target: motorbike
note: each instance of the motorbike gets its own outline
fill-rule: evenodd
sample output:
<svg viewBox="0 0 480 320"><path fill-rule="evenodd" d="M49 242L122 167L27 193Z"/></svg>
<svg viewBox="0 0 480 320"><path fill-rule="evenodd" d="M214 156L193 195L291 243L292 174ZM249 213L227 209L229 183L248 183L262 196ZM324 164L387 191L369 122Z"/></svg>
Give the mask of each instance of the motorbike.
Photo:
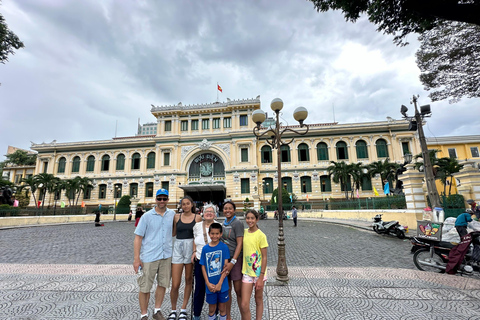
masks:
<svg viewBox="0 0 480 320"><path fill-rule="evenodd" d="M400 225L398 221L394 221L386 222L382 221L382 214L377 214L373 219L374 221L372 225L374 231L379 234L391 234L396 236L400 239L404 239L405 237L405 229L404 227Z"/></svg>
<svg viewBox="0 0 480 320"><path fill-rule="evenodd" d="M278 220L278 211L276 210L274 214L274 219L277 220ZM288 217L284 212L283 216L283 220L287 220L288 218Z"/></svg>
<svg viewBox="0 0 480 320"><path fill-rule="evenodd" d="M457 273L464 274L476 274L480 275L480 264L478 263L480 259L479 253L480 247L480 232L474 231L463 237L461 243L455 244L449 242L426 239L415 237L411 238L413 257L413 261L415 265L419 270L432 272L453 274Z"/></svg>

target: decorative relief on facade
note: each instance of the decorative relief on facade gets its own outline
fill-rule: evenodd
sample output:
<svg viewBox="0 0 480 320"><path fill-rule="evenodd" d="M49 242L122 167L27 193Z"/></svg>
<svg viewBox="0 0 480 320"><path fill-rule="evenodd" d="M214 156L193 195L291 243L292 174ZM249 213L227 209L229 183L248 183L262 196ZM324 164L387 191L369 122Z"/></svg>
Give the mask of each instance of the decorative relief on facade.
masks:
<svg viewBox="0 0 480 320"><path fill-rule="evenodd" d="M240 182L240 176L238 172L236 170L235 173L233 175L233 181L237 183Z"/></svg>
<svg viewBox="0 0 480 320"><path fill-rule="evenodd" d="M142 188L144 187L144 180L142 176L139 180L139 187Z"/></svg>
<svg viewBox="0 0 480 320"><path fill-rule="evenodd" d="M203 139L202 142L199 143L198 146L201 150L207 150L211 148L212 144L212 143L207 141L207 139Z"/></svg>
<svg viewBox="0 0 480 320"><path fill-rule="evenodd" d="M317 171L315 169L314 172L312 174L312 180L315 181L319 181L319 175Z"/></svg>
<svg viewBox="0 0 480 320"><path fill-rule="evenodd" d="M187 154L194 148L196 147L194 146L182 146L181 149L181 161L183 162Z"/></svg>
<svg viewBox="0 0 480 320"><path fill-rule="evenodd" d="M169 182L170 180L170 184L174 184L176 181L176 176L172 174L170 177Z"/></svg>
<svg viewBox="0 0 480 320"><path fill-rule="evenodd" d="M113 188L113 183L111 179L108 179L107 184L107 188L110 190L114 189Z"/></svg>
<svg viewBox="0 0 480 320"><path fill-rule="evenodd" d="M293 174L293 179L295 182L299 181L299 174L296 170Z"/></svg>
<svg viewBox="0 0 480 320"><path fill-rule="evenodd" d="M126 178L124 179L122 185L123 183L123 188L127 188L128 186L128 181Z"/></svg>
<svg viewBox="0 0 480 320"><path fill-rule="evenodd" d="M257 174L256 172L252 172L250 176L250 177L252 181L252 182L256 182L257 180Z"/></svg>
<svg viewBox="0 0 480 320"><path fill-rule="evenodd" d="M215 146L219 148L223 151L226 153L224 154L230 155L230 144L226 143L222 144L216 144Z"/></svg>

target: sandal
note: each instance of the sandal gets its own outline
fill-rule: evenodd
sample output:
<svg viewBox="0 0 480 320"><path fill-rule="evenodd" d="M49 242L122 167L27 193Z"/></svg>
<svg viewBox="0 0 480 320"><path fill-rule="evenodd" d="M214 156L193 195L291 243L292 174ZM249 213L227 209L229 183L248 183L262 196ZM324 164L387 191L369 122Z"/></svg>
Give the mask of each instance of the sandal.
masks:
<svg viewBox="0 0 480 320"><path fill-rule="evenodd" d="M177 320L177 316L176 312L171 312L168 317L167 320Z"/></svg>
<svg viewBox="0 0 480 320"><path fill-rule="evenodd" d="M180 312L178 319L179 320L187 320L188 318L188 316L186 312L182 311L183 312Z"/></svg>

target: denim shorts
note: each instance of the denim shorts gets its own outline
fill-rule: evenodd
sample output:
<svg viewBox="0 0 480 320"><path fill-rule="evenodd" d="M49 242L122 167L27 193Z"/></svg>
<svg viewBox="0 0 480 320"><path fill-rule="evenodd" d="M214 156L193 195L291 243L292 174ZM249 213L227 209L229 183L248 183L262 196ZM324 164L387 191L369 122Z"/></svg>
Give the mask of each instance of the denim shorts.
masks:
<svg viewBox="0 0 480 320"><path fill-rule="evenodd" d="M193 251L193 239L176 239L173 247L172 264L191 264L191 259Z"/></svg>

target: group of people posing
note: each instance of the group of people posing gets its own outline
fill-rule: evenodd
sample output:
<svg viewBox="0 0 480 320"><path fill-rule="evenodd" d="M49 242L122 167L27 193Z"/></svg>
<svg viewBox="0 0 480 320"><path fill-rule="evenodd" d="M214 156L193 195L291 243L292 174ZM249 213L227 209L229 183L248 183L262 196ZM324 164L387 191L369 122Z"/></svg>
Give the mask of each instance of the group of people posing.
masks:
<svg viewBox="0 0 480 320"><path fill-rule="evenodd" d="M161 311L166 289L170 286L171 311L166 320L188 320L187 305L193 289L193 318L199 320L205 300L208 305L208 320L216 319L218 313L220 320L232 319L232 292L235 291L236 297L242 320L251 320L250 299L253 291L255 292L256 320L262 319L263 309L263 288L266 280L267 258L267 249L268 245L266 236L258 227L259 214L254 210L248 210L244 218L248 228L235 216L236 206L231 200L223 204L224 224L216 222L217 212L215 205L206 205L203 210L203 218L197 213L193 199L187 195L181 201L181 214L167 208L169 193L164 189L159 189L156 193L156 206L141 217L135 231L133 265L135 272L140 274L138 278L141 320L148 320L148 304L150 297L150 291L156 278L157 282L153 320L165 319ZM177 303L183 274L185 281L183 303L178 311Z"/></svg>

